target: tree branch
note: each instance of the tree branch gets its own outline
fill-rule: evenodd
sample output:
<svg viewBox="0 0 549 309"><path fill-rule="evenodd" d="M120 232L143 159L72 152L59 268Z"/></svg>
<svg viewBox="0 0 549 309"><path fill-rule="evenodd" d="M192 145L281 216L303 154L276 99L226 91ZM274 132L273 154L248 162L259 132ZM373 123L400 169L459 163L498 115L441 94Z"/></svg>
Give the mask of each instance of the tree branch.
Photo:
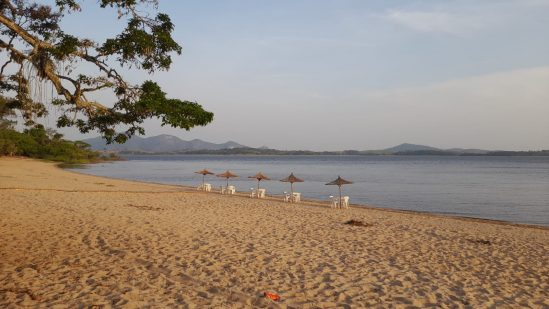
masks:
<svg viewBox="0 0 549 309"><path fill-rule="evenodd" d="M0 23L4 24L7 27L11 30L18 34L24 41L31 45L35 47L49 48L51 45L37 39L16 23L2 14L0 14Z"/></svg>

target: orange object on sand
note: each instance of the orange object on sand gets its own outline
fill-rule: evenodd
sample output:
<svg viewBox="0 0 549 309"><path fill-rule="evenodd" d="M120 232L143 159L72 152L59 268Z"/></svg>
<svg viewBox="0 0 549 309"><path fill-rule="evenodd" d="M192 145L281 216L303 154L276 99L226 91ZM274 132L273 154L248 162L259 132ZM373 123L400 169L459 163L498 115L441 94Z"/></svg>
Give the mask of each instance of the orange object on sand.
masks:
<svg viewBox="0 0 549 309"><path fill-rule="evenodd" d="M263 293L266 298L269 298L273 300L274 301L280 301L280 296L278 294L267 292L265 292Z"/></svg>

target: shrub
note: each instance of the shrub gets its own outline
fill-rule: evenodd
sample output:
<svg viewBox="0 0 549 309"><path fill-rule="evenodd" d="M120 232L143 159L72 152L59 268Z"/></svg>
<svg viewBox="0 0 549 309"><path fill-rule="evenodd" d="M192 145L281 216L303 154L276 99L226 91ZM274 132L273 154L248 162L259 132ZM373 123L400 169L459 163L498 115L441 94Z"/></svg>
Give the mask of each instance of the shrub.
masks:
<svg viewBox="0 0 549 309"><path fill-rule="evenodd" d="M68 163L87 163L100 160L100 156L98 152L90 150L88 144L78 141L75 142L62 139L62 135L53 131L48 132L41 124L28 129L21 133L11 129L0 129L0 156L24 156Z"/></svg>

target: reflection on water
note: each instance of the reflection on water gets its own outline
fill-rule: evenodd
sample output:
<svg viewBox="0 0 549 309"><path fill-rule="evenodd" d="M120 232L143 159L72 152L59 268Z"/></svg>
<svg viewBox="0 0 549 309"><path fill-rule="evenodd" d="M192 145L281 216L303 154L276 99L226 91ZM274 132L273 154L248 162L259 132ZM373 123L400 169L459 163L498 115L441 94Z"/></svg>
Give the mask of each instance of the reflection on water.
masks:
<svg viewBox="0 0 549 309"><path fill-rule="evenodd" d="M304 198L324 199L337 193L337 186L324 185L339 175L355 182L343 188L345 195L351 196L351 203L367 204L388 208L422 211L445 214L501 220L522 223L549 225L549 157L474 157L420 156L225 156L179 155L175 156L127 156L128 161L96 164L81 172L97 175L146 181L195 186L201 182L202 176L192 172L206 168L218 174L228 169L242 177L229 180L240 191L248 191L257 184L255 180L246 178L260 171L273 179L281 179L293 172L306 182L295 184L295 190L301 192ZM281 194L289 189L289 184L276 181L264 181L261 186L267 188L268 194ZM213 176L206 176L207 181L215 188L226 182Z"/></svg>

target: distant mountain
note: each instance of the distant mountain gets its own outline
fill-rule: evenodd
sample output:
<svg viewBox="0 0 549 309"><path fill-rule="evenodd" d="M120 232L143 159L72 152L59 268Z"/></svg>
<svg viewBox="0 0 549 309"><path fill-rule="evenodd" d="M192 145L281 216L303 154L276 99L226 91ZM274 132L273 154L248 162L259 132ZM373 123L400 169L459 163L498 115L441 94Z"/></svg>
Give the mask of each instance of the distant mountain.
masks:
<svg viewBox="0 0 549 309"><path fill-rule="evenodd" d="M384 152L393 153L404 152L425 151L441 151L441 149L433 147L422 145L411 144L407 143L404 143L397 146L391 147L392 148L383 149Z"/></svg>
<svg viewBox="0 0 549 309"><path fill-rule="evenodd" d="M248 147L232 141L220 144L211 143L198 139L194 139L190 141L183 140L175 136L163 134L161 135L144 138L137 136L133 137L123 144L113 144L107 145L105 141L100 137L93 138L82 140L91 145L92 150L100 150L138 152L157 153L178 152L182 152L194 150L214 150L240 148L246 148Z"/></svg>

